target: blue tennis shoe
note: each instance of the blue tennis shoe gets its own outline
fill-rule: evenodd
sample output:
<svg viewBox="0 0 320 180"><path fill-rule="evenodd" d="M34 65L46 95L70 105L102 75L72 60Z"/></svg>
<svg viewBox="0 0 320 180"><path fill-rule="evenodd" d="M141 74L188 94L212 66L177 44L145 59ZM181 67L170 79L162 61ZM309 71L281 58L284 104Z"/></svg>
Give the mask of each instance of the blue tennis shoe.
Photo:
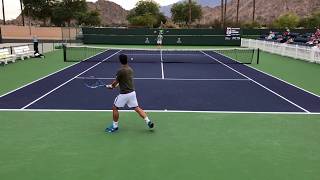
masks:
<svg viewBox="0 0 320 180"><path fill-rule="evenodd" d="M111 133L115 133L114 132L118 131L119 128L118 127L114 127L113 125L110 126L105 129L105 132Z"/></svg>
<svg viewBox="0 0 320 180"><path fill-rule="evenodd" d="M153 129L154 127L154 123L151 121L150 120L147 124L149 128L149 129Z"/></svg>

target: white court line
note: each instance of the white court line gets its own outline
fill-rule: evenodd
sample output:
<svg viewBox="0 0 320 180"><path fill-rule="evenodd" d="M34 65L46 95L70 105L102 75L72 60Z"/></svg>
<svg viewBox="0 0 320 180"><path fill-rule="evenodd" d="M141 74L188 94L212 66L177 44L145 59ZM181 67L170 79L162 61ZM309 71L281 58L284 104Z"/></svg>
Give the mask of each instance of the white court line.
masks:
<svg viewBox="0 0 320 180"><path fill-rule="evenodd" d="M255 70L260 72L271 77L283 82L292 86L305 92L313 95L320 98L320 95L318 95L310 91L304 89L293 84L279 78L272 75L268 73L258 69L254 67L250 66L246 64L242 64L244 65ZM220 55L235 61L238 62L240 62L230 57L228 57L218 52L214 52Z"/></svg>
<svg viewBox="0 0 320 180"><path fill-rule="evenodd" d="M306 92L307 93L308 93L320 98L320 95L318 95L310 91L304 89L293 84L279 78L272 75L268 73L258 69L254 67L250 66L246 64L242 64L244 65L255 70L260 72L271 77L283 82L292 86ZM240 62L230 57L226 57L226 56L218 52L216 52L214 53L220 54L220 55L233 60L238 62Z"/></svg>
<svg viewBox="0 0 320 180"><path fill-rule="evenodd" d="M248 79L213 79L215 78L211 79L187 79L171 78L165 78L164 80L180 81L251 81Z"/></svg>
<svg viewBox="0 0 320 180"><path fill-rule="evenodd" d="M159 78L133 78L136 80L163 80L180 81L252 81L248 79L217 79L213 78L209 79L192 79L176 78L163 78L165 79ZM103 78L87 77L78 77L75 79L94 79L109 80L116 79L114 78Z"/></svg>
<svg viewBox="0 0 320 180"><path fill-rule="evenodd" d="M162 49L160 49L160 56L161 60L160 58L161 62L161 71L162 75L161 76L163 80L165 78L164 73L164 69L163 58Z"/></svg>
<svg viewBox="0 0 320 180"><path fill-rule="evenodd" d="M77 79L98 79L105 80L103 79L107 80L111 80L116 78L105 78L91 77L77 77ZM133 79L142 80L160 80L163 78L135 78Z"/></svg>
<svg viewBox="0 0 320 180"><path fill-rule="evenodd" d="M145 110L146 112L163 113L206 113L211 114L215 113L220 114L270 114L289 115L320 115L320 112L313 113L301 112L261 112L241 111L196 111L178 110ZM0 112L6 112L4 111L11 112L112 112L112 110L94 110L76 109L0 109ZM134 110L120 110L118 111L125 112L134 112Z"/></svg>
<svg viewBox="0 0 320 180"><path fill-rule="evenodd" d="M302 110L308 113L310 113L309 111L305 109L293 102L284 97L270 89L254 80L236 70L220 61L206 53L202 51L200 52L204 53L207 56L223 65L228 68L251 80L253 82L265 89L281 98L293 105Z"/></svg>
<svg viewBox="0 0 320 180"><path fill-rule="evenodd" d="M81 61L76 63L75 63L61 69L47 75L31 82L24 85L20 87L6 93L0 96L0 98L1 98L9 94L19 90L27 86L39 81L48 77L55 74L60 72L66 69L76 65L80 63L81 63ZM86 59L85 60L89 59L95 56L103 53L109 51L107 50L105 51L104 51L95 55L92 56Z"/></svg>
<svg viewBox="0 0 320 180"><path fill-rule="evenodd" d="M279 78L267 73L253 67L249 66L245 64L246 66L260 72L269 76L283 82L292 86L305 92L313 95L320 98L320 95L318 95L310 91L304 89L293 84Z"/></svg>
<svg viewBox="0 0 320 180"><path fill-rule="evenodd" d="M107 60L120 52L122 50L120 50L115 53L102 60L102 61L94 65L82 72L70 79L64 83L53 89L47 93L33 101L22 108L20 109L24 109L28 107L38 101L45 97L53 92L66 84L75 79L79 76L83 74L97 66Z"/></svg>
<svg viewBox="0 0 320 180"><path fill-rule="evenodd" d="M191 53L179 53L181 54L177 53L164 53L165 56L204 56L203 54ZM151 54L145 53L146 54L140 53L134 54L132 53L130 54L125 54L128 56L157 56L160 54L153 53L155 54Z"/></svg>

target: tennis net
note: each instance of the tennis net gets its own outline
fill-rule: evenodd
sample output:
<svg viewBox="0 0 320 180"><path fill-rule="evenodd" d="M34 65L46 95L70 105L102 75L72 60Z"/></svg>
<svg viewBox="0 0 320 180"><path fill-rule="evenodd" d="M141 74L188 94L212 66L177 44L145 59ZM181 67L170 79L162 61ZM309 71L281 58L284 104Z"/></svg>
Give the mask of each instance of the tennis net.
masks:
<svg viewBox="0 0 320 180"><path fill-rule="evenodd" d="M87 46L64 46L64 61L69 62L77 62L81 61L86 62L108 62L110 63L115 62L119 63L117 56L115 56L106 60L107 55L108 57L108 52L114 52L119 51L118 54L127 54L129 63L192 63L215 64L250 64L259 62L259 49L236 48L216 49L149 49L136 49L138 48L123 49ZM100 57L105 55L105 59ZM101 58L97 58L98 56Z"/></svg>

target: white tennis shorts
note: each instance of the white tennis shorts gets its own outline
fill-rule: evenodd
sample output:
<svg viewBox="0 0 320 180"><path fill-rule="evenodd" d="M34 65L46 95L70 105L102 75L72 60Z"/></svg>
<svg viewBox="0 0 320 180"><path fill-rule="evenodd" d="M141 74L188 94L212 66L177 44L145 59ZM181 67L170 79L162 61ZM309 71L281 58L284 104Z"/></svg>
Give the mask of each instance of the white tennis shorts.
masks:
<svg viewBox="0 0 320 180"><path fill-rule="evenodd" d="M115 98L114 105L119 108L121 108L125 106L126 105L130 108L138 107L138 103L136 95L136 93L134 90L133 92L126 94L120 94Z"/></svg>
<svg viewBox="0 0 320 180"><path fill-rule="evenodd" d="M162 45L162 40L157 40L157 44L160 45Z"/></svg>

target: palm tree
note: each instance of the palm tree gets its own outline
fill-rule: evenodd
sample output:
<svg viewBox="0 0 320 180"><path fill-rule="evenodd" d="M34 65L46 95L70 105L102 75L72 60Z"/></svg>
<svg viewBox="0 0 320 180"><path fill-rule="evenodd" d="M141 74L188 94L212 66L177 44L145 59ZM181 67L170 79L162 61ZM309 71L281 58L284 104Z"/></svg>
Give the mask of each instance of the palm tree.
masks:
<svg viewBox="0 0 320 180"><path fill-rule="evenodd" d="M288 0L282 0L284 1L284 5L285 11L289 11L288 2Z"/></svg>
<svg viewBox="0 0 320 180"><path fill-rule="evenodd" d="M239 12L240 0L237 0L237 5L236 18L236 22L238 26L239 23Z"/></svg>
<svg viewBox="0 0 320 180"><path fill-rule="evenodd" d="M191 25L192 17L191 3L191 0L189 0L189 27Z"/></svg>
<svg viewBox="0 0 320 180"><path fill-rule="evenodd" d="M4 25L6 25L5 14L4 4L4 0L2 0L2 5L3 17L3 21Z"/></svg>
<svg viewBox="0 0 320 180"><path fill-rule="evenodd" d="M20 3L21 13L23 26L25 26L24 18L23 7L22 0L20 0Z"/></svg>
<svg viewBox="0 0 320 180"><path fill-rule="evenodd" d="M225 0L224 7L224 28L226 24L227 14L227 0Z"/></svg>
<svg viewBox="0 0 320 180"><path fill-rule="evenodd" d="M256 2L257 1L253 0L253 14L252 19L253 17L252 22L253 24L255 20L255 10Z"/></svg>
<svg viewBox="0 0 320 180"><path fill-rule="evenodd" d="M224 0L221 0L221 28L223 28L224 24L223 19L224 21L224 14L223 16L224 12L223 8L224 6Z"/></svg>

